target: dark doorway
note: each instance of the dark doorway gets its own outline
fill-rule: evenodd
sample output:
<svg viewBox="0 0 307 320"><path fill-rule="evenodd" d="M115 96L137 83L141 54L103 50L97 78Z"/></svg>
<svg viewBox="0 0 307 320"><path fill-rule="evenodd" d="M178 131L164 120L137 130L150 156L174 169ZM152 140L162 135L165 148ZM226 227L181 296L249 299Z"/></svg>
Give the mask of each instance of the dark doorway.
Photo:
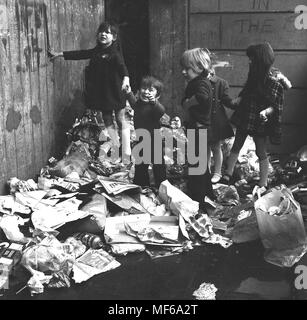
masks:
<svg viewBox="0 0 307 320"><path fill-rule="evenodd" d="M149 73L149 44L148 1L150 0L106 0L105 5L106 19L116 22L119 26L120 32L120 38L125 61L130 74L130 80L133 91L137 89L142 76Z"/></svg>

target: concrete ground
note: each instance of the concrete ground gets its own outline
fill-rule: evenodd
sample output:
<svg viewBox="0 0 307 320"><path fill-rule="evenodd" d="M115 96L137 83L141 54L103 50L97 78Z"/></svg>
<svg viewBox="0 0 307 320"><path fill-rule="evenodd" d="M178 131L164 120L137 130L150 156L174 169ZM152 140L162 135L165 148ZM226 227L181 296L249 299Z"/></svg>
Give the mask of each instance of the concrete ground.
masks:
<svg viewBox="0 0 307 320"><path fill-rule="evenodd" d="M195 299L192 294L204 282L214 284L218 290L216 296L217 300L285 300L305 299L307 295L307 290L298 291L294 287L294 281L295 277L294 268L281 268L268 263L263 258L264 250L260 241L234 245L225 250L218 245L207 244L188 252L176 256L161 258L153 260L145 253L131 254L117 259L122 265L117 269L95 276L86 282L78 285L73 284L70 289L46 289L45 293L31 298L28 288L16 295L17 291L26 283L29 275L22 267L16 270L12 277L10 289L0 299L5 300L20 300L24 299L45 300L158 300L191 300ZM307 263L307 257L301 260L299 264Z"/></svg>

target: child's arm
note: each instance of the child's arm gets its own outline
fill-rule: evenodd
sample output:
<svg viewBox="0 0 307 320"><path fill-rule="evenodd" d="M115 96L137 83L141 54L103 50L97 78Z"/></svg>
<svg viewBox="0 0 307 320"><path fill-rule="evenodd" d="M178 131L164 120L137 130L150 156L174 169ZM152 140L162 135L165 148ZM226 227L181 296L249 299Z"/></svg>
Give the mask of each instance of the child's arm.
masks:
<svg viewBox="0 0 307 320"><path fill-rule="evenodd" d="M212 96L212 93L210 85L205 81L201 81L199 85L199 87L195 95L196 103L202 106L207 109L208 107L209 109L211 105L210 104ZM190 98L193 99L193 98L194 97Z"/></svg>
<svg viewBox="0 0 307 320"><path fill-rule="evenodd" d="M127 99L131 107L134 109L135 106L137 101L137 98L133 93L129 84L128 86L124 87L123 90L126 94Z"/></svg>
<svg viewBox="0 0 307 320"><path fill-rule="evenodd" d="M238 105L240 103L241 99L240 97L233 99L230 97L229 92L229 85L227 81L223 79L221 83L222 88L221 92L222 92L220 99L222 105L230 109L235 109Z"/></svg>
<svg viewBox="0 0 307 320"><path fill-rule="evenodd" d="M292 85L289 79L284 75L281 72L277 74L277 78L281 83L283 85L284 89L288 89L292 88Z"/></svg>
<svg viewBox="0 0 307 320"><path fill-rule="evenodd" d="M273 77L281 83L284 88L284 89L288 90L288 89L292 88L292 85L290 81L280 70L276 68L272 68L271 70Z"/></svg>
<svg viewBox="0 0 307 320"><path fill-rule="evenodd" d="M124 90L129 87L130 87L130 80L128 70L124 61L123 57L119 51L116 55L116 62L117 70L119 74L122 78L122 90Z"/></svg>
<svg viewBox="0 0 307 320"><path fill-rule="evenodd" d="M157 100L154 102L150 102L154 104L154 114L156 119L160 120L161 118L165 113L165 109L163 105Z"/></svg>
<svg viewBox="0 0 307 320"><path fill-rule="evenodd" d="M182 107L186 110L187 110L191 107L198 104L198 102L195 96L190 97L192 98L187 98L182 101Z"/></svg>
<svg viewBox="0 0 307 320"><path fill-rule="evenodd" d="M270 95L269 99L270 105L269 107L265 109L260 112L260 117L265 121L267 121L270 116L274 113L276 113L280 118L282 112L284 96L284 88L282 84L277 80L273 80L267 84Z"/></svg>
<svg viewBox="0 0 307 320"><path fill-rule="evenodd" d="M66 51L60 52L56 52L51 49L49 49L48 52L48 54L51 60L61 57L62 57L66 60L80 60L89 59L92 57L94 50L95 49L80 50Z"/></svg>

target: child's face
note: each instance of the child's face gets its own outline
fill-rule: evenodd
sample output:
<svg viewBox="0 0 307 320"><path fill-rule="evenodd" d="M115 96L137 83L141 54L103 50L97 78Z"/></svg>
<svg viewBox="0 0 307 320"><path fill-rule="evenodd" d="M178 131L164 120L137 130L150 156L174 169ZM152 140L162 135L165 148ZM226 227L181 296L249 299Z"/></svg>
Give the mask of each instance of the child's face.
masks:
<svg viewBox="0 0 307 320"><path fill-rule="evenodd" d="M107 47L111 45L116 39L115 35L112 34L110 29L106 30L105 30L98 33L97 38L98 42L104 46L105 47Z"/></svg>
<svg viewBox="0 0 307 320"><path fill-rule="evenodd" d="M151 86L152 87L141 87L140 90L140 99L145 102L152 101L156 99L157 95L157 89L155 87Z"/></svg>
<svg viewBox="0 0 307 320"><path fill-rule="evenodd" d="M188 67L182 69L182 73L186 80L189 81L197 77L201 73L197 72L196 72L192 69Z"/></svg>

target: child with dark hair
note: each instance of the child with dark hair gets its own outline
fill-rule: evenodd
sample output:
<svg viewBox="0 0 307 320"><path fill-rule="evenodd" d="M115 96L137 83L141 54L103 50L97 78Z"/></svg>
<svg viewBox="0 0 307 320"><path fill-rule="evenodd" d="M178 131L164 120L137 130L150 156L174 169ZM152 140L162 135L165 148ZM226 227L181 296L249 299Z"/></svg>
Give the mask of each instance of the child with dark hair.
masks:
<svg viewBox="0 0 307 320"><path fill-rule="evenodd" d="M122 153L124 158L130 158L131 153L130 142L130 130L129 125L125 118L125 114L126 98L123 89L130 85L128 71L125 64L118 41L118 29L115 24L107 22L102 22L98 28L96 36L96 46L91 49L70 51L56 52L49 50L49 54L52 59L62 57L66 60L77 60L90 59L86 82L87 94L89 102L89 108L102 112L103 119L111 139L116 146L119 146L118 136L115 129L113 121L113 111L115 111L116 121L121 132L122 140Z"/></svg>
<svg viewBox="0 0 307 320"><path fill-rule="evenodd" d="M259 158L260 176L260 180L253 191L253 195L260 195L266 191L268 181L269 165L269 160L267 152L268 137L275 144L281 144L281 123L284 99L284 89L292 87L289 81L279 72L272 73L272 66L275 59L274 52L269 43L265 42L257 45L252 45L247 48L246 53L250 61L248 78L244 87L239 96L241 100L231 120L237 128L234 143L227 161L227 166L225 174L222 179L222 183L230 183L236 162L240 151L248 135L252 136L256 146L256 154Z"/></svg>
<svg viewBox="0 0 307 320"><path fill-rule="evenodd" d="M165 108L158 100L161 94L164 85L159 80L152 76L144 76L141 81L139 92L135 96L132 92L130 86L125 89L129 103L134 110L134 126L136 130L141 129L145 130L149 133L150 141L147 142L151 144L150 150L151 154L150 161L135 164L135 170L134 183L144 187L150 185L150 181L148 169L150 164L152 165L156 188L159 188L160 184L166 179L166 169L163 156L163 147L160 148L162 152L160 162L162 163L156 163L154 157L155 147L155 143L161 143L162 140L155 141L155 136L154 132L159 130L161 127L160 118L165 114ZM137 143L142 143L142 139Z"/></svg>

